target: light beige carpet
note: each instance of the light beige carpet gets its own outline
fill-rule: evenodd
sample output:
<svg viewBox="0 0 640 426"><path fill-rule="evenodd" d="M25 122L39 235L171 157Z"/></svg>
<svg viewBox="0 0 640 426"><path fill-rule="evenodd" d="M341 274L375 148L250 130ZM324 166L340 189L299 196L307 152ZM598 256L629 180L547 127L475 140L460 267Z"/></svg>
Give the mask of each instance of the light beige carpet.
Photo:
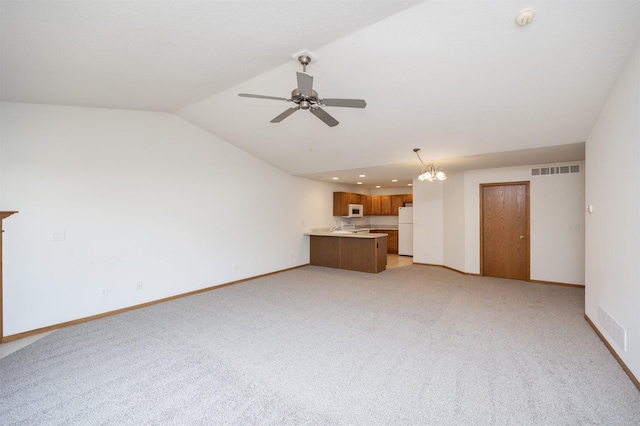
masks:
<svg viewBox="0 0 640 426"><path fill-rule="evenodd" d="M416 265L370 274L309 266L60 330L0 361L0 424L111 424L124 425L162 424L423 425L580 425L584 424L637 425L640 421L640 394L584 319L584 290L489 278L469 277L441 268Z"/></svg>

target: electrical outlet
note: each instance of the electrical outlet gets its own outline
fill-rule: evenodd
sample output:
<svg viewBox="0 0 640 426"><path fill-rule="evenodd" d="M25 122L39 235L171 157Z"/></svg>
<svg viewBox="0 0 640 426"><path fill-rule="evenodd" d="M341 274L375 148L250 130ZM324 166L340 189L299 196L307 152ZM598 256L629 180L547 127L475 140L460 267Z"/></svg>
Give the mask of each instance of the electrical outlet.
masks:
<svg viewBox="0 0 640 426"><path fill-rule="evenodd" d="M136 288L138 291L143 289L143 282L137 282L136 287Z"/></svg>
<svg viewBox="0 0 640 426"><path fill-rule="evenodd" d="M108 288L101 288L100 291L100 296L103 297L107 297L109 295L109 291Z"/></svg>

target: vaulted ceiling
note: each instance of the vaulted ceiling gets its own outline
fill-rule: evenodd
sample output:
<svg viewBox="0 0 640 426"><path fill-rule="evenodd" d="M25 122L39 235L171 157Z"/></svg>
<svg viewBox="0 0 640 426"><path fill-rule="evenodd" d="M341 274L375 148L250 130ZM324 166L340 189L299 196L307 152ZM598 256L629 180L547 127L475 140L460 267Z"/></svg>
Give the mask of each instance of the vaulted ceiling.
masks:
<svg viewBox="0 0 640 426"><path fill-rule="evenodd" d="M172 112L245 151L291 174L327 180L339 176L342 182L364 181L365 187L405 185L421 168L413 149L418 147L425 162L434 160L453 171L476 168L583 160L585 141L622 68L639 39L640 5L638 0L422 1L371 0L311 1L73 0L0 0L1 100L6 101ZM287 98L296 86L296 72L303 68L291 55L306 49L318 58L306 68L320 97L366 99L366 109L325 107L341 124L331 128L307 111L298 111L276 125L269 121L292 105L282 101L237 97L240 92ZM533 8L536 14L529 25L517 26L514 17L523 8Z"/></svg>

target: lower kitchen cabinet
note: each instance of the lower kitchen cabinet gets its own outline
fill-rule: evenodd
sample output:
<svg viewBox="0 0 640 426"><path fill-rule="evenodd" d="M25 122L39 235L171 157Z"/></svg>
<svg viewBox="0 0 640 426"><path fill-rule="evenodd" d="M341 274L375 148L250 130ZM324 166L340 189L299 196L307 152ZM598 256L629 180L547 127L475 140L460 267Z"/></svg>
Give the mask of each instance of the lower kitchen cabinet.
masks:
<svg viewBox="0 0 640 426"><path fill-rule="evenodd" d="M377 273L385 270L387 262L387 237L352 237L326 236L310 235L310 265L323 266L364 272Z"/></svg>
<svg viewBox="0 0 640 426"><path fill-rule="evenodd" d="M398 254L398 230L389 230L385 229L383 230L371 230L370 233L384 233L388 235L387 240L387 253L392 254Z"/></svg>
<svg viewBox="0 0 640 426"><path fill-rule="evenodd" d="M310 265L324 266L336 268L340 268L340 238L329 236L310 236Z"/></svg>

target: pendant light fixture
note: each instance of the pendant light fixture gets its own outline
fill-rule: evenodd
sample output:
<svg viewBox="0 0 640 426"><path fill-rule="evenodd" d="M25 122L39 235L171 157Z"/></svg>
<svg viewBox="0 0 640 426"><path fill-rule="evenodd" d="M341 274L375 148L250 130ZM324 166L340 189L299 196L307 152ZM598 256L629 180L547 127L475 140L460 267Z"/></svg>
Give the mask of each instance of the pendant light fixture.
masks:
<svg viewBox="0 0 640 426"><path fill-rule="evenodd" d="M441 181L446 180L446 176L444 172L441 167L437 167L432 163L425 165L421 158L419 153L420 149L416 147L413 151L415 152L423 167L420 174L417 178L421 181Z"/></svg>

